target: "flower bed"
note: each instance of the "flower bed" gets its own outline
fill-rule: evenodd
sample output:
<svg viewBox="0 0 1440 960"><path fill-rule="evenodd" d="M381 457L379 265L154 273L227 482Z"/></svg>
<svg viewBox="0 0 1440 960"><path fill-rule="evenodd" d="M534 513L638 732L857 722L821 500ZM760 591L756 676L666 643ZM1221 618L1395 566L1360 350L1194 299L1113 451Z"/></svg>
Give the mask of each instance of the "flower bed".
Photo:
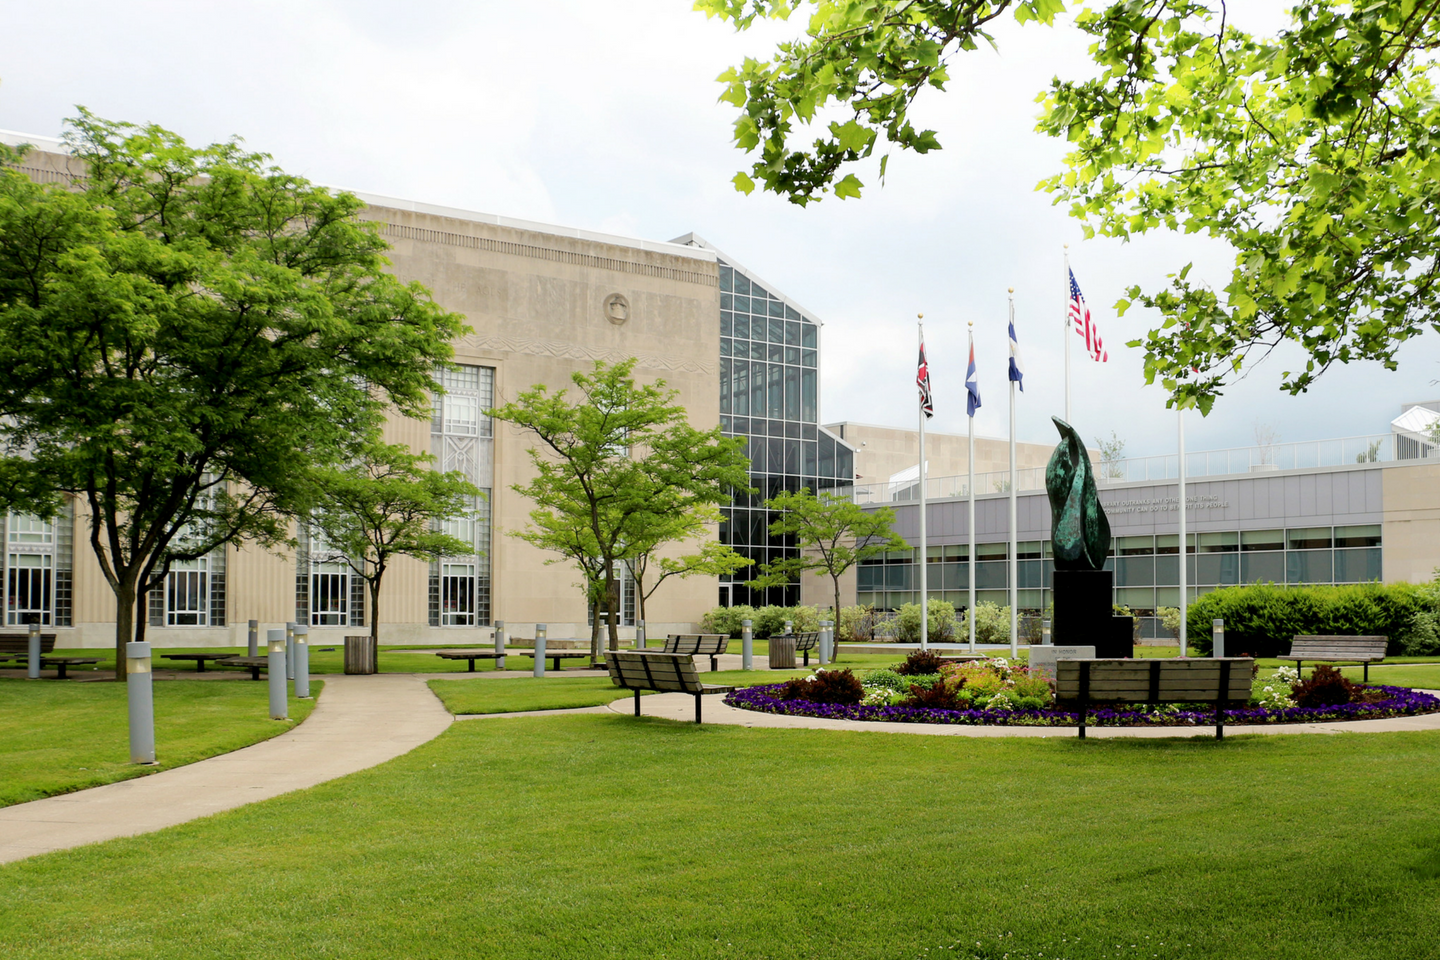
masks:
<svg viewBox="0 0 1440 960"><path fill-rule="evenodd" d="M1077 726L1080 717L1076 712L1057 709L944 709L891 705L816 703L806 700L775 698L785 684L741 688L727 695L724 702L733 707L769 713L848 720L981 725L1030 726ZM1380 686L1371 689L1382 691L1386 697L1369 702L1313 707L1249 707L1225 710L1225 724L1250 725L1362 720L1440 712L1440 698L1405 688ZM1095 707L1087 712L1087 724L1099 726L1203 726L1215 723L1214 709L1190 710L1162 707L1148 709Z"/></svg>

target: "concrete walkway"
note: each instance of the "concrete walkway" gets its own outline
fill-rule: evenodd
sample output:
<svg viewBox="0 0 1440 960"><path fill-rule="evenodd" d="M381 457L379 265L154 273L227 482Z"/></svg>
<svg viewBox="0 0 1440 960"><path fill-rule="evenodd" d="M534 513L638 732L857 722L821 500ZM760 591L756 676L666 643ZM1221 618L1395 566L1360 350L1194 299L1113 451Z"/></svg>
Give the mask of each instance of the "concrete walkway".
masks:
<svg viewBox="0 0 1440 960"><path fill-rule="evenodd" d="M325 687L311 716L286 734L239 750L156 774L0 809L0 863L119 837L142 834L301 789L380 764L435 738L449 726L453 719L420 678L400 673L365 676L324 675Z"/></svg>
<svg viewBox="0 0 1440 960"><path fill-rule="evenodd" d="M1076 739L1076 727L982 726L837 720L810 717L778 715L738 709L725 705L719 695L703 697L703 722L760 728L882 732L919 735L975 737L1060 737ZM1226 725L1226 736L1257 734L1320 734L1428 730L1440 730L1440 713L1416 716L1332 723L1257 725ZM1088 738L1145 738L1214 737L1214 726L1182 727L1108 727L1088 726ZM653 694L641 698L642 715L686 722L694 721L694 696L681 694ZM609 711L625 715L633 714L633 699L627 697L608 706Z"/></svg>

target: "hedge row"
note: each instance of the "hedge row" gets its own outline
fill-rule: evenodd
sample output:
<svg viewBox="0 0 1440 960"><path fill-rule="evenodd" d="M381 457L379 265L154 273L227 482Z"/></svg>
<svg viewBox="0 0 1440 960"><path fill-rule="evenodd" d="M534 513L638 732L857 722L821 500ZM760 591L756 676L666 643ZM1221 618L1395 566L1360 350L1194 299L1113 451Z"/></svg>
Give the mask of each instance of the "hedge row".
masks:
<svg viewBox="0 0 1440 960"><path fill-rule="evenodd" d="M1188 607L1187 630L1190 645L1207 656L1212 650L1212 623L1216 618L1224 621L1226 654L1274 657L1288 653L1293 638L1298 635L1387 636L1389 654L1430 654L1426 623L1432 621L1437 608L1437 585L1399 583L1302 587L1283 587L1270 584L1225 587L1203 595Z"/></svg>

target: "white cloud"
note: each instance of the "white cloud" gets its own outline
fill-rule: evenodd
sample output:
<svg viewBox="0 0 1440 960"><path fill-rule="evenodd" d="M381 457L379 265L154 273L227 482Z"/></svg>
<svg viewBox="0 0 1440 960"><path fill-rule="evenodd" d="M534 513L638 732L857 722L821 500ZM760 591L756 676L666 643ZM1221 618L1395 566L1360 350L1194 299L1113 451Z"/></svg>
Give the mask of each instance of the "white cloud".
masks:
<svg viewBox="0 0 1440 960"><path fill-rule="evenodd" d="M938 130L946 149L925 157L894 155L885 187L872 183L861 201L826 201L805 210L768 195L741 196L728 182L749 161L729 144L733 108L719 102L715 75L747 54L760 56L799 25L768 24L744 36L689 10L685 0L524 4L358 0L275 0L232 6L146 0L124 4L55 0L43 5L10 5L0 43L0 127L54 135L79 102L110 118L159 122L198 142L240 134L288 168L323 183L660 240L696 230L806 305L826 321L822 405L824 417L910 426L914 421L914 319L924 311L937 401L936 429L964 432L963 379L966 323L973 320L985 402L976 428L992 436L1006 433L1005 288L1016 287L1017 323L1030 374L1018 417L1022 439L1049 440L1048 415L1062 411L1062 244L1068 243L1077 275L1112 351L1104 369L1072 353L1076 424L1086 436L1118 431L1134 454L1173 449L1175 421L1157 387L1144 387L1139 352L1122 347L1152 320L1137 309L1118 319L1110 307L1130 284L1155 285L1192 258L1197 274L1223 285L1230 266L1222 250L1200 238L1160 235L1127 244L1082 240L1079 228L1034 185L1057 168L1065 146L1034 134L1035 96L1054 74L1086 70L1085 43L1072 32L1001 24L998 54L985 48L955 60L950 93L922 96L915 116ZM1398 374L1362 365L1333 372L1308 396L1288 399L1275 388L1294 351L1273 357L1226 395L1208 420L1191 417L1191 447L1244 445L1261 418L1289 440L1381 432L1401 402L1436 395L1433 334L1406 345ZM1231 3L1231 16L1271 27L1279 6Z"/></svg>

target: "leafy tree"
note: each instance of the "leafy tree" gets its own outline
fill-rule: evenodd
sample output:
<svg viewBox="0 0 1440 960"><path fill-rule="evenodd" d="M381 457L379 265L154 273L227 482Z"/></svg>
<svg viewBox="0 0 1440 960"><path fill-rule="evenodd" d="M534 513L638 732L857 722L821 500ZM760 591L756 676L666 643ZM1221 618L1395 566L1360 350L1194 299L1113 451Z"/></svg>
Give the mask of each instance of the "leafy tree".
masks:
<svg viewBox="0 0 1440 960"><path fill-rule="evenodd" d="M371 635L378 643L381 585L393 558L403 555L431 562L443 556L467 556L476 553L474 538L466 542L441 530L444 523L473 513L475 498L483 494L459 472L440 473L429 468L434 458L427 454L413 454L407 446L378 443L366 444L350 464L315 470L316 494L309 524L320 531L328 548L343 556L348 566L368 584L371 602Z"/></svg>
<svg viewBox="0 0 1440 960"><path fill-rule="evenodd" d="M1123 479L1123 468L1119 465L1124 456L1125 442L1113 431L1110 440L1099 437L1095 437L1095 444L1100 454L1101 468L1101 475L1108 479Z"/></svg>
<svg viewBox="0 0 1440 960"><path fill-rule="evenodd" d="M737 553L728 545L709 538L701 543L699 552L675 558L653 556L656 549L666 543L690 541L707 536L709 525L721 519L719 511L711 505L707 504L688 511L667 513L662 509L653 512L653 517L647 516L643 539L633 535L626 542L630 552L624 561L635 582L641 620L646 619L645 608L648 600L664 581L672 577L686 578L697 575L718 576L731 573L752 564L752 560ZM654 580L648 579L653 571Z"/></svg>
<svg viewBox="0 0 1440 960"><path fill-rule="evenodd" d="M674 402L678 392L666 388L663 380L640 386L632 377L634 358L611 365L597 361L591 371L578 371L570 377L579 395L572 402L566 388L555 392L540 384L488 414L531 432L540 443L529 451L536 476L512 488L536 503L529 528L514 534L539 548L559 553L581 565L589 595L608 623L609 649L618 649L616 566L636 552L633 544L659 544L665 531L675 532L674 515L729 502L732 488L748 489L748 461L742 452L744 440L722 437L718 427L703 432L688 425L685 409ZM592 634L592 655L600 657L598 634Z"/></svg>
<svg viewBox="0 0 1440 960"><path fill-rule="evenodd" d="M1431 185L1440 173L1440 100L1435 97L1435 55L1440 43L1440 7L1403 0L1348 5L1337 0L1302 0L1275 36L1251 35L1228 23L1226 7L1182 0L1122 0L1075 14L1072 27L1093 39L1094 77L1053 81L1039 129L1073 144L1066 170L1043 183L1086 225L1087 233L1126 239L1161 228L1217 237L1234 249L1234 269L1221 289L1190 279L1188 264L1161 290L1130 289L1118 310L1137 302L1160 311L1161 324L1132 345L1144 347L1147 382L1162 381L1176 404L1206 411L1250 361L1289 341L1308 355L1301 369L1283 372L1281 389L1302 393L1332 364L1372 359L1394 370L1399 344L1440 323L1440 263L1431 240L1440 229L1440 204ZM879 143L923 153L940 147L934 131L914 129L907 112L921 90L945 88L947 58L991 41L986 26L1003 14L1050 24L1064 8L1060 0L880 0L849 4L787 0L699 0L696 7L745 29L757 18L786 18L799 9L813 10L803 39L781 44L769 62L750 59L721 75L725 99L740 108L734 141L760 156L736 186L748 192L755 182L802 205L825 195L858 196L862 183L849 168L871 156ZM800 144L802 132L824 124L812 144ZM837 106L846 116L825 123Z"/></svg>
<svg viewBox="0 0 1440 960"><path fill-rule="evenodd" d="M846 497L825 490L817 497L806 487L797 493L785 492L766 501L766 507L781 514L769 527L771 536L794 536L801 554L761 565L761 576L749 582L752 587L780 586L792 582L806 571L814 571L816 576L829 575L832 580L835 611L841 610L839 579L849 569L863 560L892 550L907 549L908 543L890 529L895 519L893 511L889 506L868 512Z"/></svg>
<svg viewBox="0 0 1440 960"><path fill-rule="evenodd" d="M363 203L350 194L333 194L272 167L265 155L244 152L233 142L195 149L165 129L104 121L84 111L70 123L68 142L85 176L71 185L40 186L12 167L0 168L0 370L0 506L51 516L68 494L83 506L91 545L117 601L116 655L122 675L124 642L145 636L145 592L162 584L170 564L243 539L272 545L288 538L286 515L302 511L309 492L305 466L341 463L356 437L374 434L389 407L411 416L427 416L434 365L450 356L450 340L465 330L458 317L437 307L423 288L389 276L377 227L356 219Z"/></svg>

